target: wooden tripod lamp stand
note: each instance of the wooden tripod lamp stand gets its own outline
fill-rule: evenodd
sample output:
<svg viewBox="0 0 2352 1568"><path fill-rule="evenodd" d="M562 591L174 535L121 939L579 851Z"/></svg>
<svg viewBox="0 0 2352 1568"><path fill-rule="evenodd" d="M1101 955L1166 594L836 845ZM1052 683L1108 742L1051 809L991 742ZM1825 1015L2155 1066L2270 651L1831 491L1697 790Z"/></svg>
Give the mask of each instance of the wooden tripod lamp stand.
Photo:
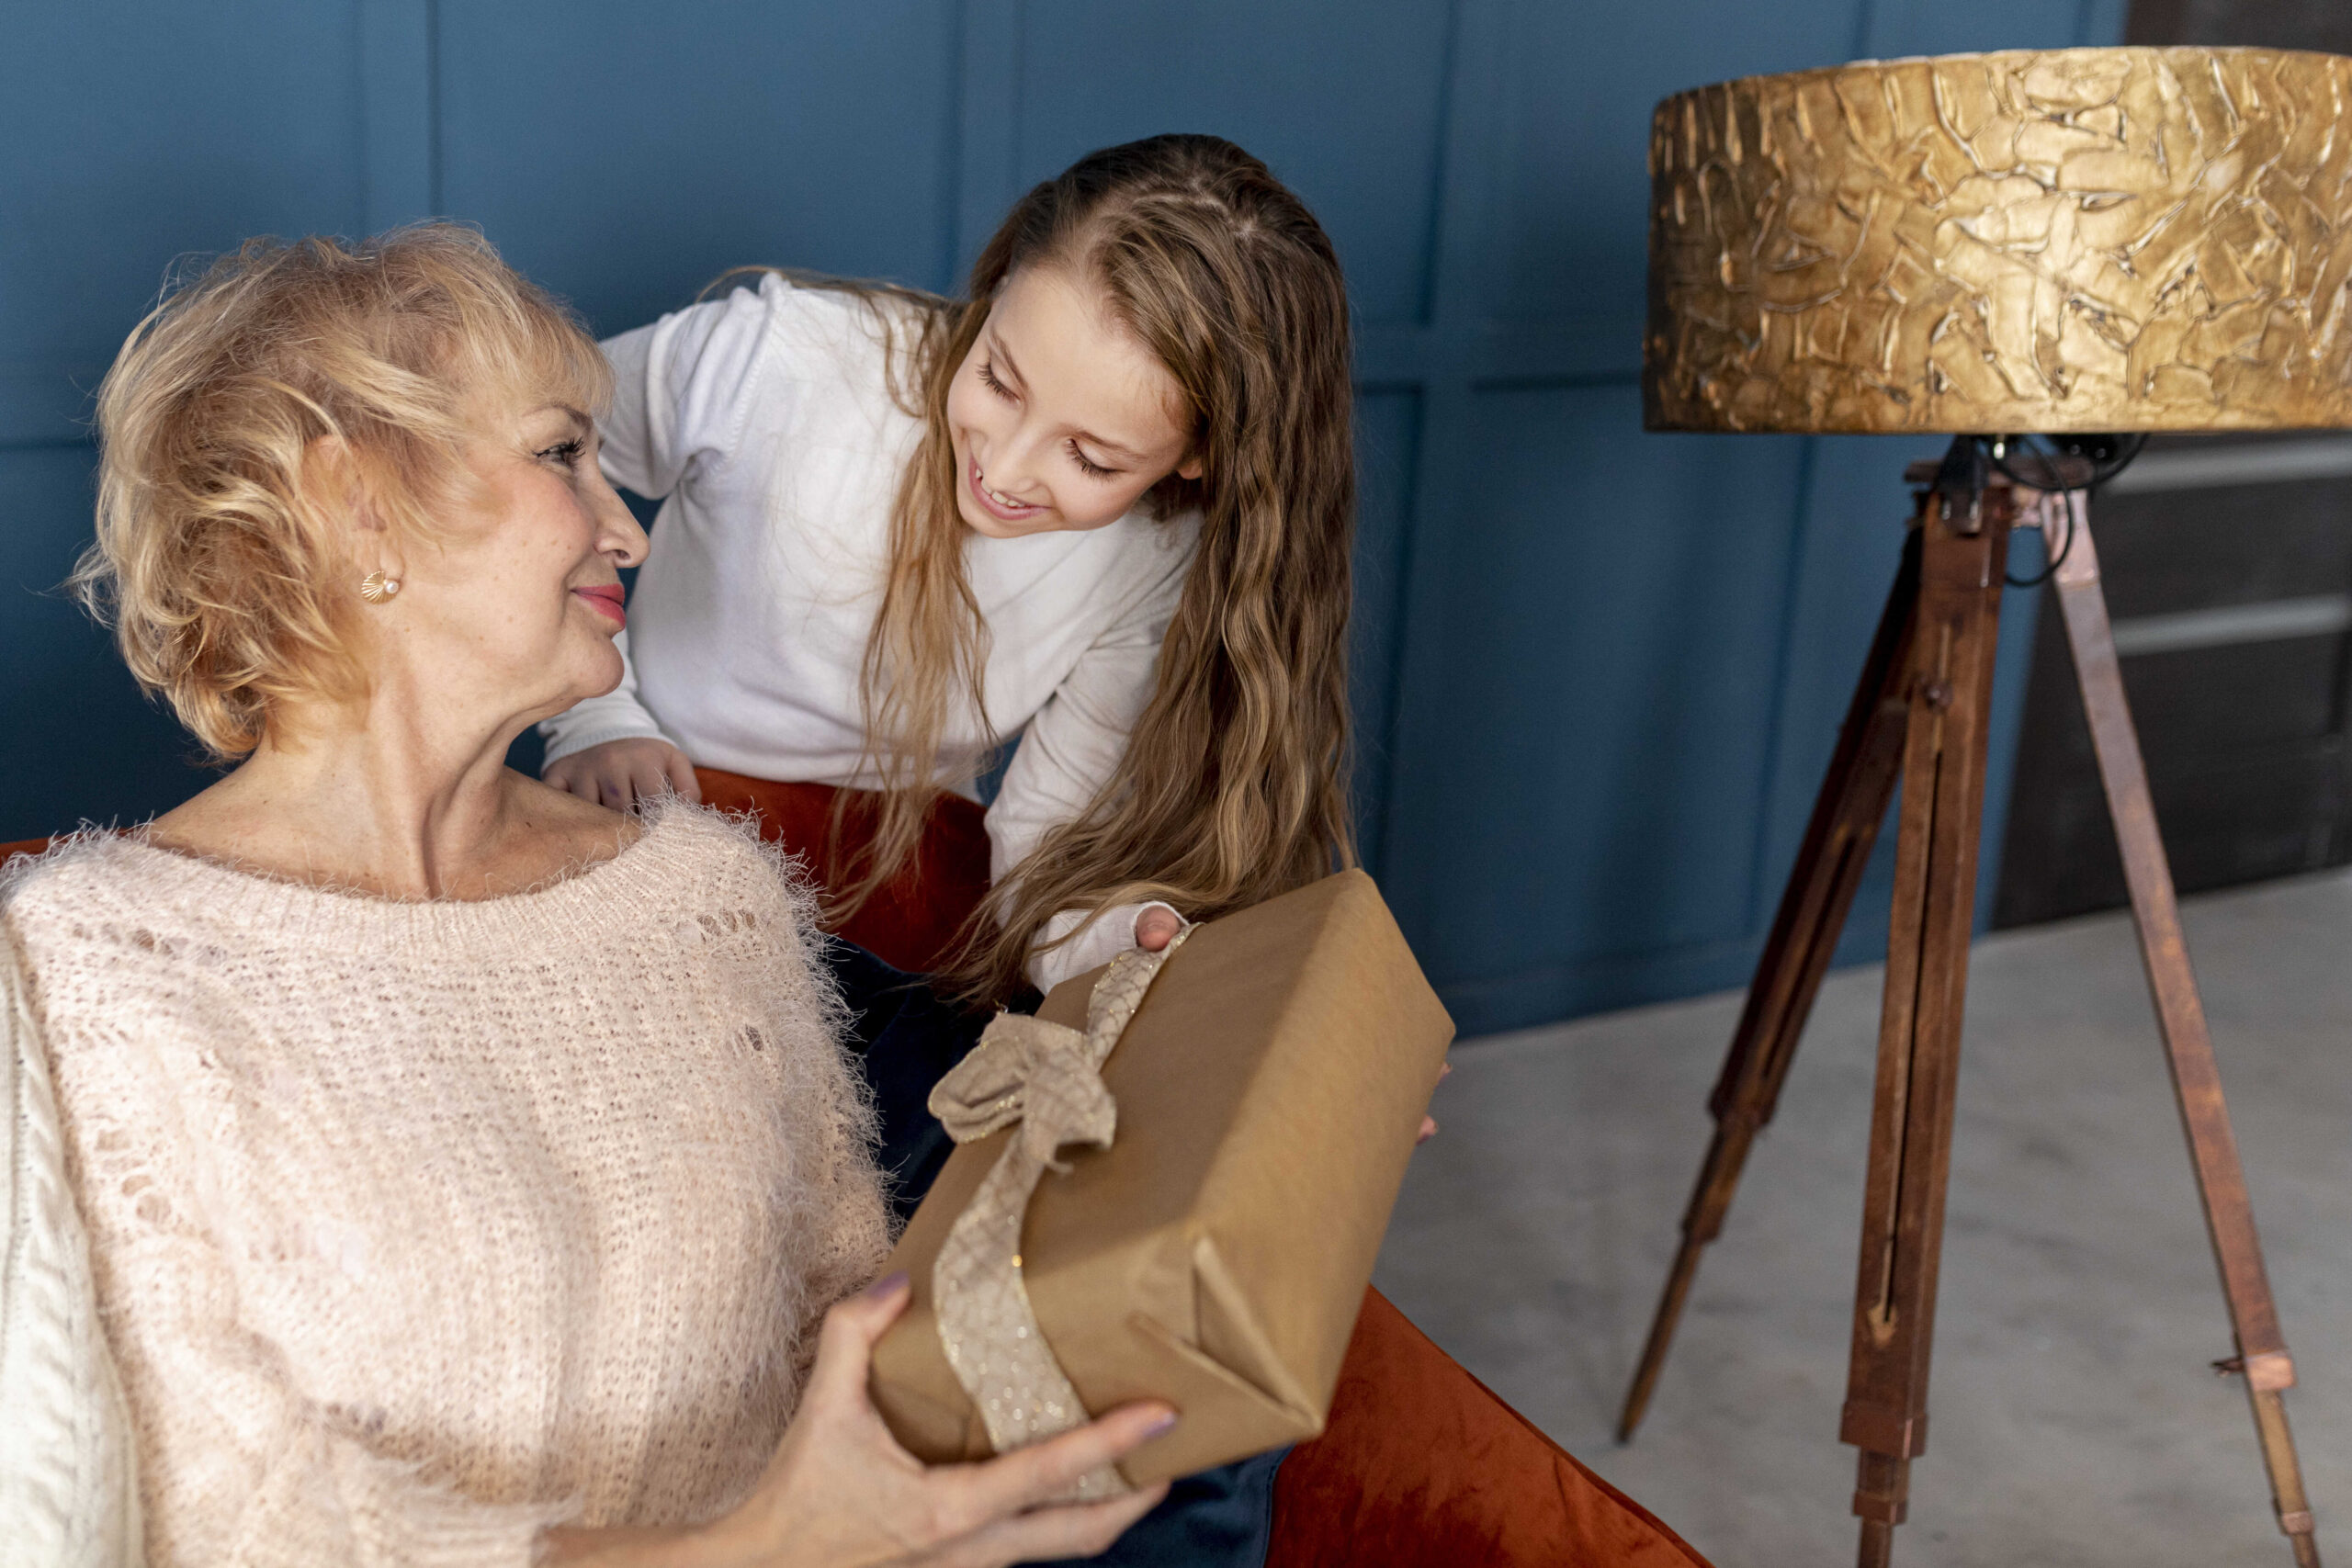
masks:
<svg viewBox="0 0 2352 1568"><path fill-rule="evenodd" d="M1973 897L1997 619L2013 528L2042 528L2237 1348L2221 1367L2244 1377L2278 1516L2298 1564L2317 1568L2314 1529L2280 1395L2292 1382L2117 660L2090 528L2089 493L2135 451L2140 433L2352 426L2352 143L2336 118L2352 96L2352 59L2258 51L2107 49L1998 53L1860 64L1707 86L1664 100L1654 115L1645 423L1657 430L1954 434L1943 461L1912 465L1913 531L1710 1106L1716 1124L1619 1432L1629 1439L1648 1402L1704 1246L1718 1235L1749 1148L1773 1108L1883 819L1901 781L1896 867L1843 1439L1861 1450L1855 1498L1863 1568L1887 1564L1927 1429L1927 1389Z"/></svg>

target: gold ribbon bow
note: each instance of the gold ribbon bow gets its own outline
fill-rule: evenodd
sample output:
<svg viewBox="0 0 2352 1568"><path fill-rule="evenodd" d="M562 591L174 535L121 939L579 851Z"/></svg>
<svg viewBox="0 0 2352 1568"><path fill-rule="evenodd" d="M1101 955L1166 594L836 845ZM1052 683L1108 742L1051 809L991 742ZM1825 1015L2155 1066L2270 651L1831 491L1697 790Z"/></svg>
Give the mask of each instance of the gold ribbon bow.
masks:
<svg viewBox="0 0 2352 1568"><path fill-rule="evenodd" d="M1087 1053L1087 1035L1077 1030L1028 1016L1004 1012L990 1023L976 1048L933 1089L929 1106L956 1143L973 1142L1018 1122L1021 1145L1042 1168L1064 1173L1068 1166L1056 1158L1060 1145L1073 1142L1106 1147L1115 1135L1116 1106Z"/></svg>
<svg viewBox="0 0 2352 1568"><path fill-rule="evenodd" d="M950 1367L981 1416L995 1451L1006 1452L1078 1427L1090 1416L1040 1330L1021 1274L1021 1229L1029 1201L1046 1170L1067 1171L1057 1154L1066 1143L1109 1146L1115 1134L1116 1106L1099 1074L1160 968L1191 932L1188 926L1159 953L1132 950L1117 957L1091 992L1085 1032L1008 1012L991 1021L975 1048L933 1089L928 1106L958 1145L979 1139L1017 1122L1021 1126L949 1232L933 1267L935 1325ZM1098 1498L1131 1490L1115 1470L1106 1465L1080 1479L1074 1496Z"/></svg>

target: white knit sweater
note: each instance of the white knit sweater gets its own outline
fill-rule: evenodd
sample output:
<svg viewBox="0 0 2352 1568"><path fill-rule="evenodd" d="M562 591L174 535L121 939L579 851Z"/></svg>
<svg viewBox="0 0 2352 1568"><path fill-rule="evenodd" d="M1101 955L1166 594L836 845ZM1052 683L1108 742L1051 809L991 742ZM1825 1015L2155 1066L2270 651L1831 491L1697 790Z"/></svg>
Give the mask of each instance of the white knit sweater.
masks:
<svg viewBox="0 0 2352 1568"><path fill-rule="evenodd" d="M742 829L706 811L671 807L619 855L535 892L476 903L403 903L294 886L163 852L132 836L89 835L11 874L0 898L56 1091L63 1160L88 1249L104 1342L74 1345L52 1391L100 1386L108 1346L129 1400L148 1559L154 1563L523 1563L548 1523L687 1522L721 1512L754 1482L791 1413L820 1313L876 1271L888 1242L865 1105L831 1031L833 1000L804 951L807 897ZM33 1383L10 1380L0 1428L64 1420ZM58 1228L11 1214L9 1252ZM74 1486L96 1498L109 1474L96 1458Z"/></svg>

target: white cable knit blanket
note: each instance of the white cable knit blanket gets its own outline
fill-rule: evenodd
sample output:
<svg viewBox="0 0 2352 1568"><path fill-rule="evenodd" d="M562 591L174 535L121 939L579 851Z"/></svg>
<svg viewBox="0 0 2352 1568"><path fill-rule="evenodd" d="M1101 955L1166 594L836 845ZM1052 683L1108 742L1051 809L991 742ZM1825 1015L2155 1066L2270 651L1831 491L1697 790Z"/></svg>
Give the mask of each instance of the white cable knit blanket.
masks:
<svg viewBox="0 0 2352 1568"><path fill-rule="evenodd" d="M0 1252L0 1564L7 1568L130 1568L142 1561L130 1417L99 1324L85 1237L68 1186L62 1137L48 1065L25 989L17 946L0 921L0 1190L5 1252Z"/></svg>

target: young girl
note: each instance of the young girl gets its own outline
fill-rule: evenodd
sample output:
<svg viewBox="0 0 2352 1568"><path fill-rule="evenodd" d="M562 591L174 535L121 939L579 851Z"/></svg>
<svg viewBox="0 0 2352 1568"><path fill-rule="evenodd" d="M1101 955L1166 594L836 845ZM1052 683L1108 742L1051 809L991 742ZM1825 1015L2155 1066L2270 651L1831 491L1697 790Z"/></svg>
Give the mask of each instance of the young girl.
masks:
<svg viewBox="0 0 2352 1568"><path fill-rule="evenodd" d="M953 982L975 998L1053 984L1140 940L1160 946L1178 922L1254 904L1325 874L1352 854L1342 779L1353 479L1346 299L1333 248L1306 209L1252 156L1213 136L1164 136L1094 153L1023 197L976 262L968 301L775 275L605 344L619 381L603 459L616 482L666 502L631 607L630 672L619 690L548 723L548 783L617 806L662 790L748 802L771 780L882 792L836 802L832 831L860 828L865 842L830 879L842 917L915 874L926 832L952 831L959 801L1004 739L1020 741L985 819L993 892L950 957Z"/></svg>

